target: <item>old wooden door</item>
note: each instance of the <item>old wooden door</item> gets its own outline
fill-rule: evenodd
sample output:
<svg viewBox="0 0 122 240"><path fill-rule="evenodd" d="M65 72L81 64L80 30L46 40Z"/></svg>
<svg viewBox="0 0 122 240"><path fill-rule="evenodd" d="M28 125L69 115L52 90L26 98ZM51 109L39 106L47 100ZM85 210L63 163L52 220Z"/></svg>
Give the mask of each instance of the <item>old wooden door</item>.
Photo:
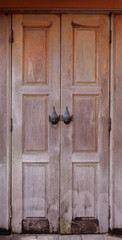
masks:
<svg viewBox="0 0 122 240"><path fill-rule="evenodd" d="M87 15L62 15L61 18L57 15L13 15L13 22L14 40L12 50L13 55L12 66L13 85L12 87L13 95L12 99L13 119L13 132L12 141L13 145L12 156L12 230L15 232L52 232L68 233L103 232L108 232L108 146L109 94L109 16ZM67 106L70 115L73 115L72 121L68 124L60 120L58 124L53 124L49 121L49 117L54 106L58 114L63 115Z"/></svg>

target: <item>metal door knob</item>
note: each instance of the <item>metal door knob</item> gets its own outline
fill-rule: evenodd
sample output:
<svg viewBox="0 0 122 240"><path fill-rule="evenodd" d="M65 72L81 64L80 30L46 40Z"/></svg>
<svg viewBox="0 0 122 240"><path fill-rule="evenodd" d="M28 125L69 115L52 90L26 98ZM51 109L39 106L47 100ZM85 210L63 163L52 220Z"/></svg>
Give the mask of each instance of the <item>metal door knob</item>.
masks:
<svg viewBox="0 0 122 240"><path fill-rule="evenodd" d="M66 124L68 124L72 121L73 117L74 116L70 115L69 111L67 106L66 105L66 109L63 116L62 115L61 120Z"/></svg>
<svg viewBox="0 0 122 240"><path fill-rule="evenodd" d="M58 116L58 113L57 115L54 105L53 108L51 116L49 116L49 121L53 124L57 124L60 120L60 116Z"/></svg>

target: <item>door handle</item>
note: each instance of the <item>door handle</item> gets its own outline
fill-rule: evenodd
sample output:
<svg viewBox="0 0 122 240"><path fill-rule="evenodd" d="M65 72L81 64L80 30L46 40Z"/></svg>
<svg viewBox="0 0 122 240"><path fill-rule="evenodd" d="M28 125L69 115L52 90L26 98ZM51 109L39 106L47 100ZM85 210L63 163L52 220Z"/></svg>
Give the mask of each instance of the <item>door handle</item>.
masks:
<svg viewBox="0 0 122 240"><path fill-rule="evenodd" d="M61 116L61 120L66 124L68 124L72 121L73 117L74 116L70 115L69 111L67 106L66 105L66 109L63 116Z"/></svg>
<svg viewBox="0 0 122 240"><path fill-rule="evenodd" d="M60 120L60 116L58 116L58 113L57 115L54 105L53 108L51 116L49 116L49 121L53 124L57 124Z"/></svg>

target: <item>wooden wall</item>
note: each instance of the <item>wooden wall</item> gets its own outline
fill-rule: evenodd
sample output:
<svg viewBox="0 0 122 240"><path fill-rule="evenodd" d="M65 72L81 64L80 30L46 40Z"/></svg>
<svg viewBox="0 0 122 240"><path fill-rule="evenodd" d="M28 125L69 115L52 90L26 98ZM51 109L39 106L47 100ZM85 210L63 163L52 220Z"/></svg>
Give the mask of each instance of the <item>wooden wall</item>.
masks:
<svg viewBox="0 0 122 240"><path fill-rule="evenodd" d="M11 76L10 71L10 45L9 41L10 35L10 17L8 16L4 16L0 15L0 230L8 229L9 227L9 199L10 193L9 195L10 187L9 171L10 159L10 108L10 100L9 98L11 90L10 85L10 80Z"/></svg>
<svg viewBox="0 0 122 240"><path fill-rule="evenodd" d="M5 1L0 1L0 8L19 8L17 7L23 8L27 7L34 8L69 8L94 9L122 9L122 1L120 0L105 0L101 1L95 0L87 0L83 1L79 0L58 0L17 0L3 0Z"/></svg>

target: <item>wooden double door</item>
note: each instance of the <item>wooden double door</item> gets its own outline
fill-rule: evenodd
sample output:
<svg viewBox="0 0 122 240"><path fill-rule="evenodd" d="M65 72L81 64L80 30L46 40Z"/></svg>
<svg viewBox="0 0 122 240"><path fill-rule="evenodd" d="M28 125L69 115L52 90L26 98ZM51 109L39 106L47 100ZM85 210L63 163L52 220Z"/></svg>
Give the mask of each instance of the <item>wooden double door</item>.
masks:
<svg viewBox="0 0 122 240"><path fill-rule="evenodd" d="M12 107L13 111L12 156L12 232L25 232L60 233L64 234L75 233L87 233L108 232L108 171L109 149L109 36L109 17L102 15L81 15L65 14L61 16L57 15L39 15L19 14L13 16L13 25L14 41L12 45ZM59 122L55 124L49 121L49 114L51 117L54 107L58 116L60 115ZM65 114L66 106L72 118L71 123L66 123L61 116Z"/></svg>

